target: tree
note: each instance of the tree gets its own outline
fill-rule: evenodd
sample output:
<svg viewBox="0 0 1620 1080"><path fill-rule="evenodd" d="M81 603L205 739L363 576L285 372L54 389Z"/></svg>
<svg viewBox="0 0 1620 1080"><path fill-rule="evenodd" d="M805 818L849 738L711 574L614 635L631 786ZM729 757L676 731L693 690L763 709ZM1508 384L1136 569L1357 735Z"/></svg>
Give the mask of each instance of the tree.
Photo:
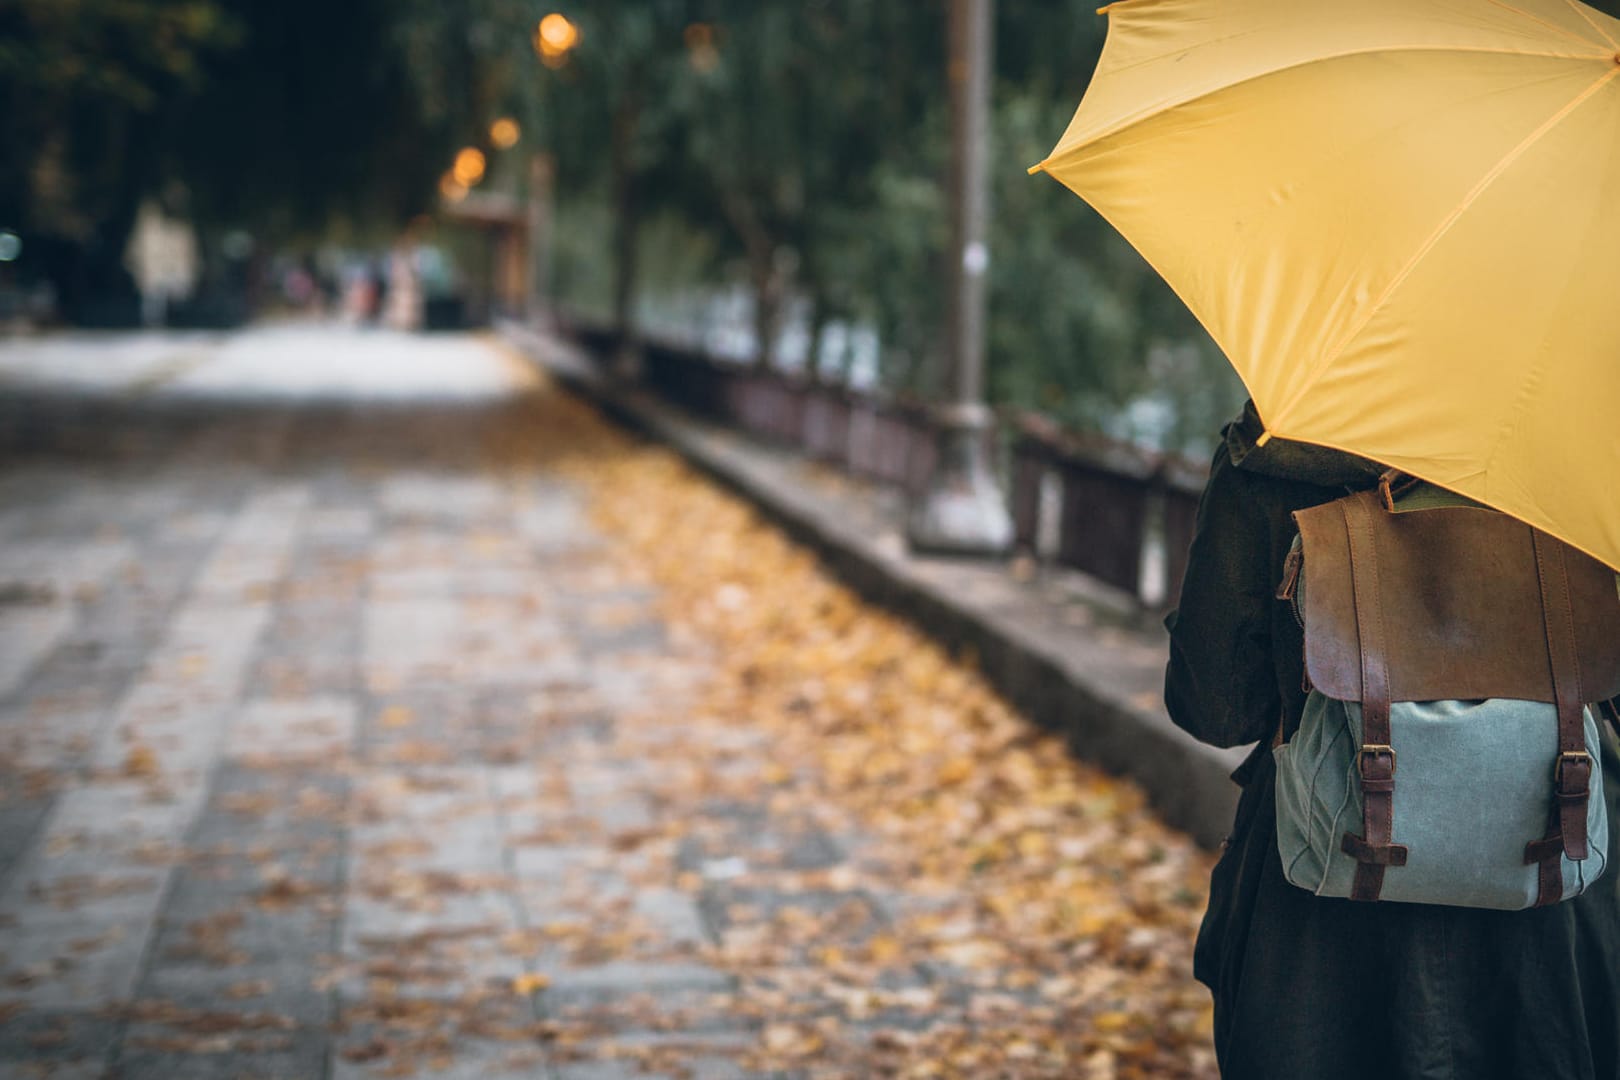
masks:
<svg viewBox="0 0 1620 1080"><path fill-rule="evenodd" d="M54 283L64 309L92 322L115 318L121 306L133 317L133 285L122 265L124 246L141 200L165 179L163 139L168 110L203 86L207 61L239 40L239 29L215 0L90 0L70 5L48 0L20 0L0 10L0 138L10 150L0 157L0 221L25 234L25 253L36 272Z"/></svg>
<svg viewBox="0 0 1620 1080"><path fill-rule="evenodd" d="M474 115L502 89L501 68L487 62L495 15L521 6L510 0L444 5L418 0L286 0L271 5L250 0L20 0L0 12L0 129L10 146L30 149L0 158L0 221L24 231L27 254L43 251L39 271L56 285L62 310L72 320L98 322L133 317L133 288L121 260L141 201L158 196L206 229L249 227L266 243L311 242L337 225L391 232L430 206L439 170Z"/></svg>
<svg viewBox="0 0 1620 1080"><path fill-rule="evenodd" d="M902 83L913 69L894 60L910 55L915 44L907 33L921 20L895 5L866 0L840 0L797 8L736 2L721 6L722 22L689 27L687 43L693 66L700 69L686 158L702 176L702 186L742 256L753 299L757 364L770 366L784 304L794 287L808 296L812 342L819 342L821 326L832 316L856 314L858 290L849 279L852 267L840 254L860 242L877 204L876 177L892 133L907 127L906 109L920 98ZM812 353L812 369L819 367L819 351Z"/></svg>
<svg viewBox="0 0 1620 1080"><path fill-rule="evenodd" d="M205 69L206 90L177 104L168 122L169 169L191 189L193 216L205 226L250 227L268 242L311 242L337 223L394 230L427 207L461 117L435 110L412 69L411 32L432 18L425 5L385 0L280 0L272 5L249 0L215 0L225 6L241 37L235 49L212 58ZM432 71L457 71L471 84L478 78L452 32L435 37ZM446 11L466 11L462 5L448 5Z"/></svg>
<svg viewBox="0 0 1620 1080"><path fill-rule="evenodd" d="M637 333L634 316L641 227L651 209L673 197L670 185L651 183L655 172L667 172L674 159L667 154L680 120L681 84L690 75L682 43L685 30L697 20L700 6L690 0L604 0L567 17L578 23L578 44L562 57L541 85L550 144L557 149L559 186L576 191L606 185L612 216L611 259L613 267L612 307L614 329L624 356L636 352Z"/></svg>

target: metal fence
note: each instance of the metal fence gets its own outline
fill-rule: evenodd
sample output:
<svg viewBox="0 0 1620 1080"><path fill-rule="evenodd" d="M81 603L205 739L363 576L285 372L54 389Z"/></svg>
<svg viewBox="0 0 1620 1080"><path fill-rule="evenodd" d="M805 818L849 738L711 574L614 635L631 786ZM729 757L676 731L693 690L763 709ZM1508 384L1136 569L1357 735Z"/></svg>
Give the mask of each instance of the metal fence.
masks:
<svg viewBox="0 0 1620 1080"><path fill-rule="evenodd" d="M1086 573L1154 608L1172 603L1179 592L1207 467L1180 457L1151 454L1127 444L1068 432L1039 414L1003 412L993 438L1005 469L1018 549L1045 561ZM936 465L938 427L920 402L815 382L793 374L760 370L713 358L696 349L650 340L642 344L642 384L657 396L701 417L804 454L862 478L919 492ZM572 324L566 330L595 356L609 355L615 343L611 330Z"/></svg>
<svg viewBox="0 0 1620 1080"><path fill-rule="evenodd" d="M1010 501L1018 546L1058 564L1079 570L1131 594L1149 607L1170 604L1179 593L1196 518L1197 507L1207 477L1208 467L1174 455L1151 454L1131 445L1064 431L1047 418L1028 413L1004 418L1010 441Z"/></svg>

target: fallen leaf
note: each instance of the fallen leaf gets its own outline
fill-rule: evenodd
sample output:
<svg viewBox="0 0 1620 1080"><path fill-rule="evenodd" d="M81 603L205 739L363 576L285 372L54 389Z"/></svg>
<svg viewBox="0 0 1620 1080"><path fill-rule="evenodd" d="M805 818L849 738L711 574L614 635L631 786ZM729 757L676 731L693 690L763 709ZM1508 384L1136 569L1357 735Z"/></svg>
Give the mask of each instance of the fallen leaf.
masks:
<svg viewBox="0 0 1620 1080"><path fill-rule="evenodd" d="M514 977L512 981L512 990L519 995L528 995L545 989L550 986L551 982L550 978L542 974L530 973Z"/></svg>

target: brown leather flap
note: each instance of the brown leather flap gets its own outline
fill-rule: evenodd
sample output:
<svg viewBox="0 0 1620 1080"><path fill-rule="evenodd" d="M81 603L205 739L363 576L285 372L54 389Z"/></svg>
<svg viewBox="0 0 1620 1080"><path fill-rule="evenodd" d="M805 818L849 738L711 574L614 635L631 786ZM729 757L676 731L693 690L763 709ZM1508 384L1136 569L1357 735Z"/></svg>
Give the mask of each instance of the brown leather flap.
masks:
<svg viewBox="0 0 1620 1080"><path fill-rule="evenodd" d="M1531 527L1501 513L1468 507L1447 507L1390 513L1371 490L1347 498L1371 500L1376 573L1393 702L1505 697L1555 702ZM1302 539L1307 673L1313 685L1336 700L1362 700L1362 675L1352 575L1360 568L1352 566L1344 501L1340 500L1295 513ZM1613 569L1555 540L1567 568L1583 701L1592 702L1620 696L1620 602Z"/></svg>

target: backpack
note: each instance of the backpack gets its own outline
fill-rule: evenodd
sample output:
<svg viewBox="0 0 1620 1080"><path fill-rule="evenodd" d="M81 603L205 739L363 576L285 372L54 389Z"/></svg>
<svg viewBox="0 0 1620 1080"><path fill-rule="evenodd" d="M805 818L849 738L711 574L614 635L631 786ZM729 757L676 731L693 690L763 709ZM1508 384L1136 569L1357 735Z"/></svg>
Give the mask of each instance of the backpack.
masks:
<svg viewBox="0 0 1620 1080"><path fill-rule="evenodd" d="M1279 853L1287 881L1322 896L1515 910L1570 899L1591 886L1607 866L1608 830L1597 723L1586 705L1620 696L1620 597L1612 569L1529 525L1440 489L1390 473L1378 487L1293 514L1298 531L1277 596L1291 602L1304 632L1307 699L1298 733L1274 746Z"/></svg>

